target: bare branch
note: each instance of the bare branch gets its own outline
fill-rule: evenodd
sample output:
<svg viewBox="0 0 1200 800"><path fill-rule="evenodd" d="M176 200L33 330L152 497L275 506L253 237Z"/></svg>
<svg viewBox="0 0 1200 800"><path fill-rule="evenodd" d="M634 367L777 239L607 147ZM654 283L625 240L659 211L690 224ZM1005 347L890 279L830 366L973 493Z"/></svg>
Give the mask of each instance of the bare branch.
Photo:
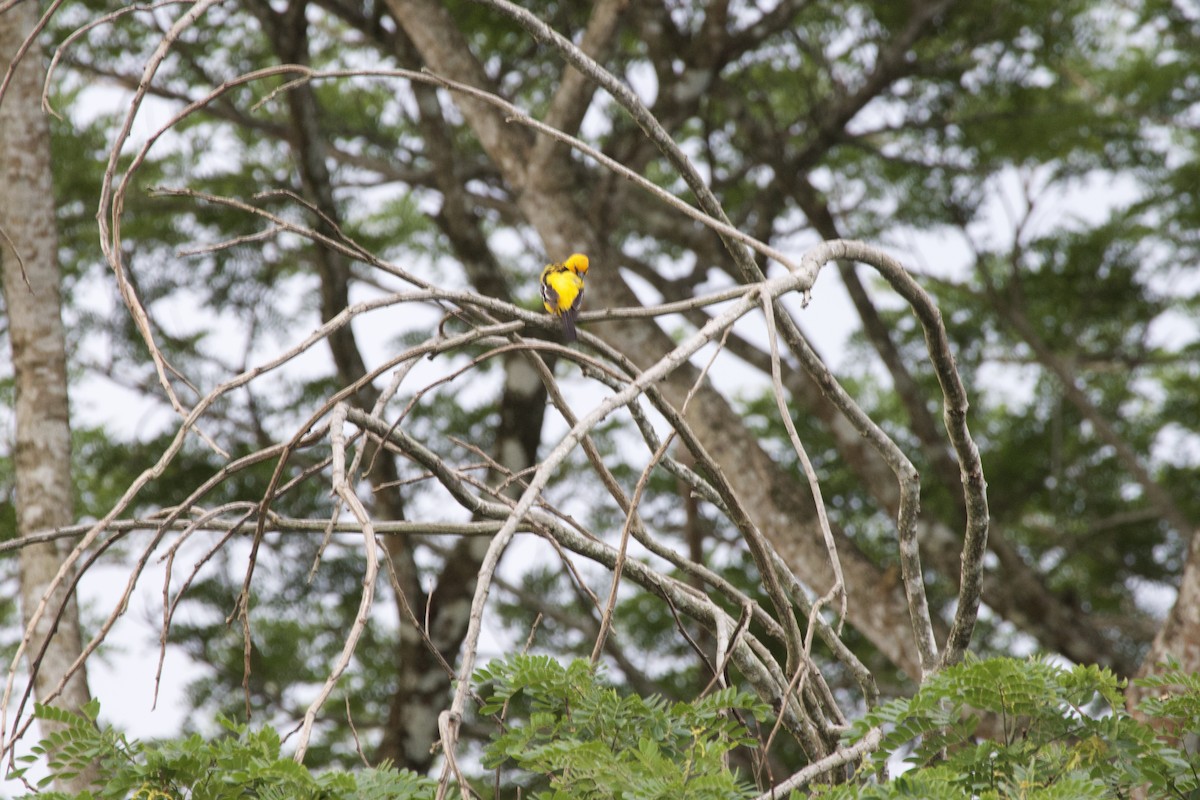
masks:
<svg viewBox="0 0 1200 800"><path fill-rule="evenodd" d="M989 521L986 486L978 450L967 426L968 401L938 308L929 296L898 262L879 250L855 243L846 243L846 256L876 268L896 291L910 304L923 327L931 361L943 393L943 416L948 435L959 462L967 515L966 519L958 602L953 623L938 664L939 668L958 662L969 643L978 611L982 590L983 558L986 552ZM902 500L901 513L901 550L906 592L912 598L924 576L911 571L919 568L919 562L913 563L916 553L915 523L916 507L907 510ZM907 514L912 516L912 534L907 533ZM906 535L912 535L910 543L903 542Z"/></svg>
<svg viewBox="0 0 1200 800"><path fill-rule="evenodd" d="M824 758L810 764L794 774L789 778L756 797L755 800L776 800L809 783L821 776L844 765L860 759L878 748L882 740L882 730L876 727L869 730L857 744L841 749Z"/></svg>
<svg viewBox="0 0 1200 800"><path fill-rule="evenodd" d="M799 458L812 493L820 527L824 538L835 580L828 593L841 599L839 629L846 616L847 595L845 591L843 574L836 544L830 527L818 477L797 432L785 397L782 382L774 311L771 300L764 295L762 300L771 353L771 370L776 403L794 450ZM924 624L929 625L928 614ZM921 658L927 660L924 651ZM814 615L819 606L814 607Z"/></svg>
<svg viewBox="0 0 1200 800"><path fill-rule="evenodd" d="M345 466L345 435L344 428L348 406L340 402L335 408L330 418L330 441L333 457L332 473L333 489L361 526L365 549L366 563L363 578L363 589L358 612L347 634L343 648L326 681L305 713L295 755L296 763L303 763L316 714L327 700L338 680L347 668L368 620L373 601L379 561L373 525L365 508L347 479Z"/></svg>

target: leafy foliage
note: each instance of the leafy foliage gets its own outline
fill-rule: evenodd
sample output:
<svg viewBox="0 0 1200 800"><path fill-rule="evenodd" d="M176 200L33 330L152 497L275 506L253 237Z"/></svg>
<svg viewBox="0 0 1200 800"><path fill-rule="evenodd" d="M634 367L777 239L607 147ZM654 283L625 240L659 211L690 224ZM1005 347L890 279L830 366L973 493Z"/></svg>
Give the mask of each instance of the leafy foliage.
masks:
<svg viewBox="0 0 1200 800"><path fill-rule="evenodd" d="M1148 798L1193 798L1200 789L1200 754L1183 748L1178 737L1200 729L1200 675L1185 673L1174 662L1139 685L1155 690L1133 716L1124 709L1123 682L1107 670L1091 666L1064 667L1043 659L971 659L930 678L915 695L878 706L853 724L843 744L852 745L876 727L884 730L880 747L845 784L814 787L815 796L830 800L903 798L1023 798L1027 800L1126 797L1138 789ZM752 696L727 688L683 704L617 692L585 659L565 665L546 655L518 655L478 670L475 676L482 702L478 713L503 720L485 748L481 766L508 773L522 795L543 800L630 798L729 799L756 795L726 764L735 748L757 746L743 719L770 712ZM77 714L39 705L37 717L58 727L23 762L44 762L50 773L40 784L98 769L98 787L75 798L176 797L211 800L236 797L407 800L434 797L435 781L389 766L355 771L331 770L316 774L282 754L279 734L269 726L257 730L223 719L224 735L208 741L197 735L156 743L133 741L97 721L97 702ZM906 769L887 781L885 770L900 762ZM64 800L70 795L44 791L38 798ZM489 797L488 782L479 779L475 793Z"/></svg>
<svg viewBox="0 0 1200 800"><path fill-rule="evenodd" d="M999 658L986 660L971 659L930 678L913 697L895 700L877 707L854 723L849 739L855 742L876 726L885 730L881 746L851 783L827 790L822 798L964 797L1076 798L1128 796L1133 789L1143 788L1147 797L1190 797L1200 790L1200 753L1187 751L1173 735L1196 730L1200 717L1200 676L1185 674L1174 665L1156 677L1138 681L1141 685L1164 689L1162 696L1142 702L1138 717L1124 710L1123 682L1107 670L1092 666L1063 667L1046 660ZM880 782L886 768L900 758L907 770L889 782Z"/></svg>
<svg viewBox="0 0 1200 800"><path fill-rule="evenodd" d="M740 720L741 713L754 714L767 711L753 696L728 687L687 703L622 694L602 682L598 673L588 662L576 659L566 666L545 655L519 655L505 661L496 661L475 673L485 699L480 713L502 715L504 726L487 747L483 766L494 768L513 765L530 780L539 775L549 777L549 787L531 795L544 800L622 798L686 798L722 800L753 795L753 787L739 781L723 760L735 747L753 747L757 743Z"/></svg>
<svg viewBox="0 0 1200 800"><path fill-rule="evenodd" d="M97 724L99 705L95 700L77 714L46 706L37 707L37 717L58 728L21 760L28 763L44 760L51 773L38 782L43 788L55 779L69 779L95 767L98 777L96 788L73 795L53 791L26 796L49 800L119 798L190 798L194 800L220 800L253 796L265 800L422 800L434 797L435 781L389 765L353 772L331 770L316 774L282 753L279 733L269 726L254 730L226 719L219 720L226 734L208 741L198 735L155 743L132 741L110 727ZM24 775L28 766L16 771Z"/></svg>

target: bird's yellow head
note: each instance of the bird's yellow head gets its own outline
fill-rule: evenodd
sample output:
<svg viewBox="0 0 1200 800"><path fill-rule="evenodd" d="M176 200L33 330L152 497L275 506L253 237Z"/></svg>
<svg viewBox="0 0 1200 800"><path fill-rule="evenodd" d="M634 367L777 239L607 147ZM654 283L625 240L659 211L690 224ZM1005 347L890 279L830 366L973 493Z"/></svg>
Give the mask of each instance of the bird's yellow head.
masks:
<svg viewBox="0 0 1200 800"><path fill-rule="evenodd" d="M563 264L572 271L581 275L586 274L589 268L589 260L587 256L581 253L573 253Z"/></svg>

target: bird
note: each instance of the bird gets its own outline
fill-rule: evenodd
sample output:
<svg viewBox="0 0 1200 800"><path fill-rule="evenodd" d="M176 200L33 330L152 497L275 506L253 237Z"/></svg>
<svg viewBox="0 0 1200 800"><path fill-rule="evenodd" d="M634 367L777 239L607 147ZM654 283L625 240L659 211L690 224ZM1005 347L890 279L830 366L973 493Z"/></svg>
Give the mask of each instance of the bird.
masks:
<svg viewBox="0 0 1200 800"><path fill-rule="evenodd" d="M574 253L561 263L554 263L546 265L541 274L540 281L543 303L546 310L562 319L565 341L574 341L577 337L575 325L584 297L584 279L589 267L589 259L584 253Z"/></svg>

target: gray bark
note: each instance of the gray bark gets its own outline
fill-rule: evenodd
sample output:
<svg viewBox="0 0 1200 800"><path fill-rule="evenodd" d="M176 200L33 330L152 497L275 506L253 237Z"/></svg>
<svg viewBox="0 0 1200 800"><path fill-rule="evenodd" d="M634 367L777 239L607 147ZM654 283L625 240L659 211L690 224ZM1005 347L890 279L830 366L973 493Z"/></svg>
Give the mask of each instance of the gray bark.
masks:
<svg viewBox="0 0 1200 800"><path fill-rule="evenodd" d="M0 108L0 263L16 387L14 461L18 534L20 535L73 523L71 458L65 336L62 322L56 222L52 180L49 126L40 106L44 69L41 48L34 44L21 59ZM77 604L67 594L68 580L48 601L47 611L38 622L28 651L37 699L45 703L82 650ZM20 556L20 590L23 619L27 624L66 555L53 542L22 548ZM0 18L0 75L4 74L39 17L36 3L19 3ZM79 669L53 704L75 710L90 700L85 671ZM89 775L81 775L60 788L76 791L89 784ZM52 727L42 721L43 734Z"/></svg>

